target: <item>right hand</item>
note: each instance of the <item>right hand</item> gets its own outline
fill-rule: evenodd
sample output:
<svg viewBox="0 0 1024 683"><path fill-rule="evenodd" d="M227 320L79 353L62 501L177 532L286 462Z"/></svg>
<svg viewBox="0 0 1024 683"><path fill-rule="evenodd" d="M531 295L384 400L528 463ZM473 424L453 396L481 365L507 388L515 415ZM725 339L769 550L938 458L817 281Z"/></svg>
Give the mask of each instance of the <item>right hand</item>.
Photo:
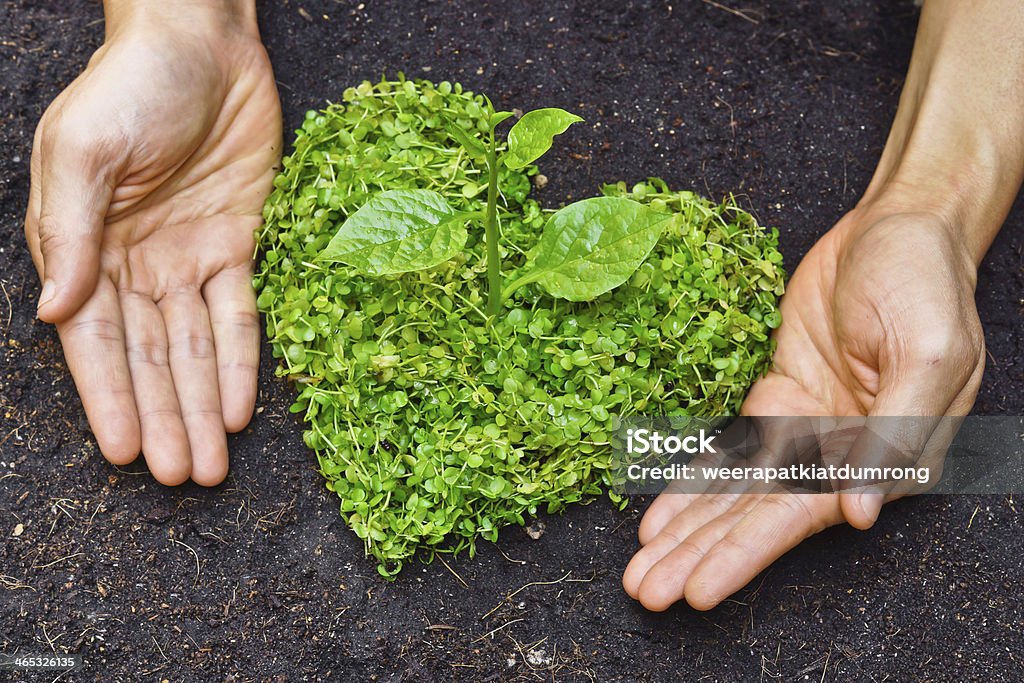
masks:
<svg viewBox="0 0 1024 683"><path fill-rule="evenodd" d="M220 7L144 5L121 17L108 16L108 37L84 71L48 108L36 131L31 163L32 184L24 231L43 287L37 316L56 324L67 360L101 451L114 464L130 463L142 451L156 479L171 486L191 478L202 485L215 485L226 477L228 461L225 431L240 431L250 420L255 401L260 331L251 281L254 236L281 152L281 112L270 63L259 39L252 7L231 11Z"/></svg>

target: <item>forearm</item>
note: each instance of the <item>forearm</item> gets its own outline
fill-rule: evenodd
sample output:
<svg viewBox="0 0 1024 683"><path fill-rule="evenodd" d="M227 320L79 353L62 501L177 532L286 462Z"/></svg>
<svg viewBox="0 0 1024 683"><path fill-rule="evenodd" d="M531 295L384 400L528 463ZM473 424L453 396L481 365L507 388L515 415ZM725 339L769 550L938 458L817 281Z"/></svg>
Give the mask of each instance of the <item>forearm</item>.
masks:
<svg viewBox="0 0 1024 683"><path fill-rule="evenodd" d="M972 261L978 265L1001 226L1024 179L1024 5L1018 0L993 0L970 2L959 0L928 0L922 13L912 60L896 117L880 163L862 202L900 211L936 213L957 230Z"/></svg>
<svg viewBox="0 0 1024 683"><path fill-rule="evenodd" d="M107 41L128 27L142 24L165 25L169 21L182 20L184 26L195 28L208 27L218 30L229 30L256 31L256 19L255 0L176 0L172 3L165 0L104 0Z"/></svg>

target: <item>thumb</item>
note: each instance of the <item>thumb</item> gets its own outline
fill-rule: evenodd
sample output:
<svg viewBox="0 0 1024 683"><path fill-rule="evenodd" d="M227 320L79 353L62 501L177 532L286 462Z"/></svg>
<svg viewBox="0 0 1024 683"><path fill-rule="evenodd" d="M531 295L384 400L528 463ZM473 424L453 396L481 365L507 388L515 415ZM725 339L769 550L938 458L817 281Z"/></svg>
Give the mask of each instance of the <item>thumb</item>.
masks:
<svg viewBox="0 0 1024 683"><path fill-rule="evenodd" d="M883 387L844 461L862 475L851 474L852 480L841 482L840 502L844 517L855 528L866 529L873 525L884 502L900 496L925 490L940 477L946 452L962 421L955 414L966 414L974 397L971 379L979 374L980 368L972 368L973 355L966 334L954 336L940 347L924 352L914 349L904 357L901 366L883 374ZM912 480L909 475L913 472L927 475L923 481Z"/></svg>
<svg viewBox="0 0 1024 683"><path fill-rule="evenodd" d="M93 293L99 275L99 259L105 218L113 192L102 144L89 144L89 136L72 136L60 125L52 134L41 127L37 149L33 152L32 196L38 198L38 212L29 211L26 228L31 246L34 241L42 285L37 314L40 319L52 323L62 322L72 316Z"/></svg>

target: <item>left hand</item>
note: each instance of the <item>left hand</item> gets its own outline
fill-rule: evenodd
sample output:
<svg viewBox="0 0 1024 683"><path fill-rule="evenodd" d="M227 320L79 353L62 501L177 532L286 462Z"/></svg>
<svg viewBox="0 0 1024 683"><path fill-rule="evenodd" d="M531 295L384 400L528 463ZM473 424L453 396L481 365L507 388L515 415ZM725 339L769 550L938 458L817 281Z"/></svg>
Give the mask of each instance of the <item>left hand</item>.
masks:
<svg viewBox="0 0 1024 683"><path fill-rule="evenodd" d="M984 367L984 339L974 303L975 266L957 235L959 229L932 215L891 213L869 205L853 210L817 243L797 268L781 304L783 320L778 332L774 368L754 385L742 408L742 414L774 416L964 416L974 403ZM809 536L845 520L862 530L872 526L886 497L892 498L897 492L871 489L841 494L749 493L662 494L645 513L639 532L641 547L627 567L622 581L627 592L650 610L663 610L684 597L696 609L708 610L742 587L784 553ZM932 434L915 434L908 449L921 454ZM865 447L855 442L843 456L855 460Z"/></svg>

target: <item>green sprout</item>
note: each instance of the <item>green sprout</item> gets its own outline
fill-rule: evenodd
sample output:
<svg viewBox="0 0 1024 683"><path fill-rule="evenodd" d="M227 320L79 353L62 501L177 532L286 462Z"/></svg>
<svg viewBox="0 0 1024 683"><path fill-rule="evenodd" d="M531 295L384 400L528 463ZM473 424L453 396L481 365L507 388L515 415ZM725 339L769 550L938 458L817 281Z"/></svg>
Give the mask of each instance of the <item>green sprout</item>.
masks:
<svg viewBox="0 0 1024 683"><path fill-rule="evenodd" d="M553 138L583 119L562 109L548 108L528 112L509 130L506 150L498 153L496 127L513 113L495 111L487 100L487 139L484 145L460 130L457 136L469 156L484 156L488 174L487 201L483 217L486 243L487 315L498 315L505 300L523 285L537 281L549 295L575 301L589 301L622 284L641 264L657 242L665 226L674 219L674 214L661 212L627 197L589 198L563 207L547 219L533 260L507 283L502 274L497 221L498 165L517 171L534 163L552 147ZM432 268L460 254L467 240L466 221L478 215L454 210L436 190L388 190L372 198L344 223L321 254L320 261L347 263L370 275L384 275Z"/></svg>

